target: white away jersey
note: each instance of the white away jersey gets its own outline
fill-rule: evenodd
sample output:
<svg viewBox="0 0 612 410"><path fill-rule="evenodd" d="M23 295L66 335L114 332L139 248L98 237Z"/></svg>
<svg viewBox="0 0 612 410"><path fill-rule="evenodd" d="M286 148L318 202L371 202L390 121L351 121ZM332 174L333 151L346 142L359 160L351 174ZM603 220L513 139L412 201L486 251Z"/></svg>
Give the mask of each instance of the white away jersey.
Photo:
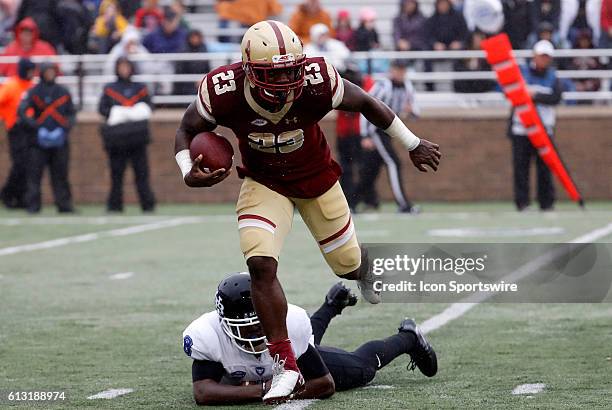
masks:
<svg viewBox="0 0 612 410"><path fill-rule="evenodd" d="M194 360L206 360L221 363L225 369L224 382L226 378L233 384L245 381L254 382L271 379L273 360L267 351L259 355L249 354L238 349L234 341L223 331L217 312L213 311L202 315L188 326L183 333L183 351ZM305 310L292 304L288 304L287 321L288 333L296 359L300 357L308 348L309 343L314 344L310 320Z"/></svg>

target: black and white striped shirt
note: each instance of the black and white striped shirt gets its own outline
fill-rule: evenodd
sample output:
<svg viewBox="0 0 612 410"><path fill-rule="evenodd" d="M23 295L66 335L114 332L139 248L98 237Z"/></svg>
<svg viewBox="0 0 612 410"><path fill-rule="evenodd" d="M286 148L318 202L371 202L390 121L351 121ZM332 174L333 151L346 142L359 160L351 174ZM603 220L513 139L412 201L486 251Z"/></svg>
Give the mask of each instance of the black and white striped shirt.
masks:
<svg viewBox="0 0 612 410"><path fill-rule="evenodd" d="M377 81L369 92L369 94L383 102L390 107L392 111L398 115L403 113L407 105L411 106L413 115L418 115L417 108L415 104L415 90L411 81L406 79L402 87L394 84L388 77ZM360 128L362 136L370 136L376 131L376 127L361 115L360 118Z"/></svg>

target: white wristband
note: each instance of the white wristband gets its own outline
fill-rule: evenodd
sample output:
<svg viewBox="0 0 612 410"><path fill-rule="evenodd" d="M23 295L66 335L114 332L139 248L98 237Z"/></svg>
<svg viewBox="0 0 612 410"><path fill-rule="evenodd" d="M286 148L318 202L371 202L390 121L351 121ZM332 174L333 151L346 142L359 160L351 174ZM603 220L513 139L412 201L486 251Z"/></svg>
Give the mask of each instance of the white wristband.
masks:
<svg viewBox="0 0 612 410"><path fill-rule="evenodd" d="M193 163L190 157L190 152L187 148L175 154L175 158L178 165L184 178L191 170L193 166Z"/></svg>
<svg viewBox="0 0 612 410"><path fill-rule="evenodd" d="M389 135L400 140L409 151L414 150L420 143L420 139L406 127L406 125L396 115L391 125L384 131Z"/></svg>

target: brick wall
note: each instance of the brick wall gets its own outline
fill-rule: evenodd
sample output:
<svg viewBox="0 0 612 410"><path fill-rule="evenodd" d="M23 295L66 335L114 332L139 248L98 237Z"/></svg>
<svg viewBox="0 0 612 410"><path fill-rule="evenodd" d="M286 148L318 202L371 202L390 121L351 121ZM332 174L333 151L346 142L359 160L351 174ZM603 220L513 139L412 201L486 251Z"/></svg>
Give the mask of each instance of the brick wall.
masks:
<svg viewBox="0 0 612 410"><path fill-rule="evenodd" d="M510 143L506 136L507 110L473 110L431 111L415 122L409 124L416 134L440 143L443 154L443 163L438 173L421 174L410 163L406 152L401 150L405 165L403 171L409 195L417 201L434 200L463 201L494 200L509 200L512 194ZM586 199L612 199L612 134L612 117L609 108L561 107L559 114L556 142L564 159ZM190 189L184 186L173 157L174 133L181 115L180 111L159 111L154 115L153 126L154 141L149 148L153 186L159 202L211 202L234 201L239 190L240 182L235 173L221 184L211 189ZM78 124L72 133L70 178L76 203L97 203L105 201L109 188L109 171L98 131L98 119L96 115L84 113L80 115ZM5 180L9 164L6 137L0 139L0 182ZM131 170L127 174L125 196L127 203L136 201ZM333 147L334 141L334 119L323 120L322 126ZM391 198L384 172L378 182L382 198ZM44 182L44 196L46 203L51 200L47 175ZM558 186L560 199L566 197ZM236 162L240 161L238 153Z"/></svg>

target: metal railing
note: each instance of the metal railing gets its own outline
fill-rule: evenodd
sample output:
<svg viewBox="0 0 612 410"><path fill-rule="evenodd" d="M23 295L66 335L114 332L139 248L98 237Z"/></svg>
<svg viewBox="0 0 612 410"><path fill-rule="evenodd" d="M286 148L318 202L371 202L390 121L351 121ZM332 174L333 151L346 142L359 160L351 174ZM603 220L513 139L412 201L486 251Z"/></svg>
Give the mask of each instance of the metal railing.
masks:
<svg viewBox="0 0 612 410"><path fill-rule="evenodd" d="M53 61L59 64L64 75L57 81L67 85L76 96L75 100L81 108L93 109L100 95L103 84L114 81L114 75L103 75L103 68L109 57L108 55L61 55L50 57L33 57L34 62ZM450 70L427 72L411 69L409 77L417 86L417 102L427 105L474 105L491 102L504 103L503 93L499 92L467 94L448 92L429 92L419 89L418 85L425 83L448 83L458 80L495 80L495 74L490 71L454 71ZM438 61L450 61L471 58L484 58L483 51L419 51L405 52L385 51L353 52L350 58L361 63L375 77L385 74L372 72L377 62L400 58L415 62L427 60ZM570 101L587 100L591 101L612 102L612 97L609 86L612 79L612 70L558 70L558 77L564 79L589 79L594 78L602 80L601 92L564 92L563 99ZM156 63L186 61L210 61L212 66L238 61L241 53L231 53L190 53L142 54L129 56L135 62L152 62ZM203 74L174 74L160 73L135 75L134 80L152 84L157 83L196 82L200 80ZM555 51L555 58L594 57L604 60L612 58L612 49L591 49L587 50L561 49ZM162 104L186 104L193 100L193 96L155 95L154 102ZM517 50L513 53L520 61L533 55L531 50ZM0 64L14 63L18 62L18 57L0 57Z"/></svg>

